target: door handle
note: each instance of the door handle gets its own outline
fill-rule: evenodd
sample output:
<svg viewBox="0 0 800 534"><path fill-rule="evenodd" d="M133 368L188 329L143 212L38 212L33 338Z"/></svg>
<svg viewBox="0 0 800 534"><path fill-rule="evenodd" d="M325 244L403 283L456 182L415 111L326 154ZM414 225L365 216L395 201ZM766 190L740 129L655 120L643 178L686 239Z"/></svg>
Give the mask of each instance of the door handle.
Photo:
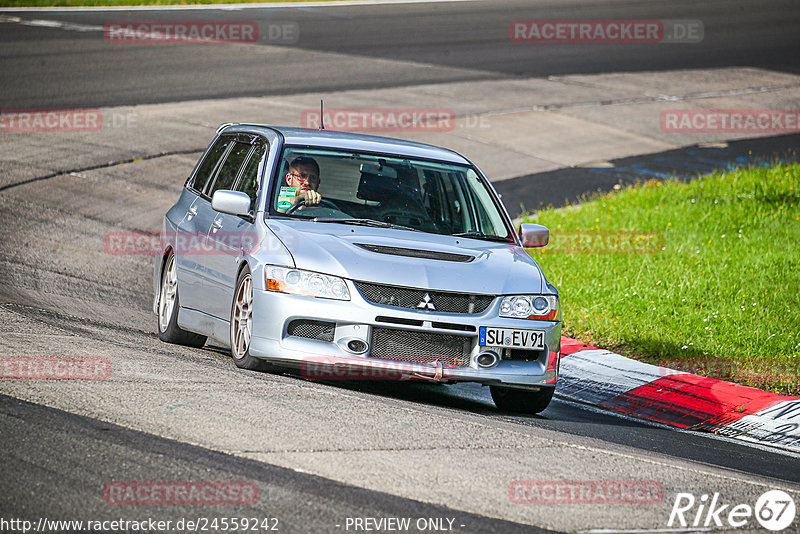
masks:
<svg viewBox="0 0 800 534"><path fill-rule="evenodd" d="M189 208L188 212L190 216L196 216L197 214L197 207L194 205L193 205Z"/></svg>
<svg viewBox="0 0 800 534"><path fill-rule="evenodd" d="M215 231L220 229L222 227L223 223L222 219L221 218L219 219L215 219L212 224L212 227Z"/></svg>

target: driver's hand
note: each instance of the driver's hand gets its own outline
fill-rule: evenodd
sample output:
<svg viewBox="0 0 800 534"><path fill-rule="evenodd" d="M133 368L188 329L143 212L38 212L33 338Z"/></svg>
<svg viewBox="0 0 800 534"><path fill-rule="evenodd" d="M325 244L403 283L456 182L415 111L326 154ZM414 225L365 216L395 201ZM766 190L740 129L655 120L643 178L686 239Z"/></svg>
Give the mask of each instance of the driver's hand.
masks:
<svg viewBox="0 0 800 534"><path fill-rule="evenodd" d="M319 204L322 199L321 195L316 191L310 189L303 192L297 196L297 201L301 200L305 200L305 205L315 205Z"/></svg>

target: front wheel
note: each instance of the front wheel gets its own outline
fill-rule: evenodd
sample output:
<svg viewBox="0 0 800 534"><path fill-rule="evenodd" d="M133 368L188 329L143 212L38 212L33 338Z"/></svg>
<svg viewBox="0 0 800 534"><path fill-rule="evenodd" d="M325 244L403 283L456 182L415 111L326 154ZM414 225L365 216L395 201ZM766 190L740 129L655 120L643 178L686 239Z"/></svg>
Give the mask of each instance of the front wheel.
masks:
<svg viewBox="0 0 800 534"><path fill-rule="evenodd" d="M204 336L184 330L178 326L177 321L179 306L177 275L176 263L174 255L171 251L166 260L162 274L158 305L158 336L160 340L170 343L184 345L198 348L203 346L208 338Z"/></svg>
<svg viewBox="0 0 800 534"><path fill-rule="evenodd" d="M551 387L543 387L537 391L511 388L491 385L490 388L492 398L498 409L505 411L532 414L538 414L547 408L552 399L555 388Z"/></svg>
<svg viewBox="0 0 800 534"><path fill-rule="evenodd" d="M232 355L236 366L243 369L263 371L270 370L270 366L264 361L251 355L249 351L253 327L253 285L251 273L248 267L245 267L238 277L231 310L230 333Z"/></svg>

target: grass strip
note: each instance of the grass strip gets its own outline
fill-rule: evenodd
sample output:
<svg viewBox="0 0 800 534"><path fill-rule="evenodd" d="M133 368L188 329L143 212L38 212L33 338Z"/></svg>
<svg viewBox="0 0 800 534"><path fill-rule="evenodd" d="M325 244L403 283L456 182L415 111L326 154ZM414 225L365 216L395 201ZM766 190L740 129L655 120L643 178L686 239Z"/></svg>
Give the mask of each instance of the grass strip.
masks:
<svg viewBox="0 0 800 534"><path fill-rule="evenodd" d="M586 342L647 362L791 395L800 395L800 164L779 164L769 167L740 169L730 172L716 173L686 182L654 180L608 194L591 196L577 205L542 211L526 219L550 227L551 239L547 248L529 250L560 291L565 333Z"/></svg>

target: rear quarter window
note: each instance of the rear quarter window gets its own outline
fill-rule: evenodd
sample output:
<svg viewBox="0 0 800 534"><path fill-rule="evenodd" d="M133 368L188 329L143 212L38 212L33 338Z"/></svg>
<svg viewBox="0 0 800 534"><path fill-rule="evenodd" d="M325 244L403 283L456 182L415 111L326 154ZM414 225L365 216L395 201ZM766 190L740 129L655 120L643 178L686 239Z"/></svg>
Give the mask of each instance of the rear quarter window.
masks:
<svg viewBox="0 0 800 534"><path fill-rule="evenodd" d="M251 155L237 184L235 190L248 194L251 200L250 210L254 210L259 186L259 180L258 171L260 163L263 158L267 148L265 142L261 142L257 144L255 149Z"/></svg>
<svg viewBox="0 0 800 534"><path fill-rule="evenodd" d="M251 149L251 145L239 142L235 142L233 147L229 152L223 164L221 165L213 184L207 192L208 196L212 196L218 190L230 190L233 186L241 168L245 160Z"/></svg>
<svg viewBox="0 0 800 534"><path fill-rule="evenodd" d="M231 136L221 136L206 153L204 158L187 187L199 192L204 191L209 180L213 175L221 158L224 154L228 147L235 139Z"/></svg>

